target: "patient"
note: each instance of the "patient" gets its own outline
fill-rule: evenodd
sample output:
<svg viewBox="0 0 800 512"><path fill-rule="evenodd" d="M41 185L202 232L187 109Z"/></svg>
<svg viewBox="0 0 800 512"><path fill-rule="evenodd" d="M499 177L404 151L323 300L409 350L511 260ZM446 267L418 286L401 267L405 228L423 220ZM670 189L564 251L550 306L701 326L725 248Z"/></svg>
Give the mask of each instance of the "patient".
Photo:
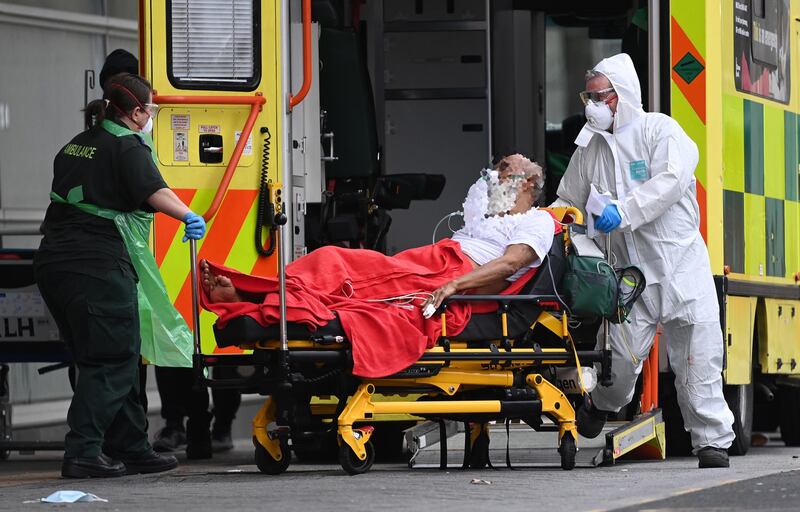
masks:
<svg viewBox="0 0 800 512"><path fill-rule="evenodd" d="M440 320L429 320L421 314L428 304L437 309L447 297L462 293L496 294L512 292L529 269L539 266L552 245L556 223L548 212L534 208L544 186L542 168L520 154L504 157L494 170L486 170L470 189L463 206L464 226L449 239L389 256L370 250L323 247L286 266L287 321L303 323L313 330L338 317L353 347L354 374L366 377L380 377L402 370L416 361L425 349L432 346L441 333ZM266 327L280 320L277 279L250 276L203 261L201 299L205 308L218 314L218 328L237 316L248 315ZM466 325L471 313L469 304L453 304L447 310L448 336L457 335Z"/></svg>

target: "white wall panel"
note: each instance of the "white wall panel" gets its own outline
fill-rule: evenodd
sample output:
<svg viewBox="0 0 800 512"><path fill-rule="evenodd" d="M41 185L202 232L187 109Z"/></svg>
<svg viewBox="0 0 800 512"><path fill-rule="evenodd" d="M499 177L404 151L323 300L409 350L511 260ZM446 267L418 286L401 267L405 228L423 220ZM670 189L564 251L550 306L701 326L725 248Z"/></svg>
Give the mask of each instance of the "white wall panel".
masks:
<svg viewBox="0 0 800 512"><path fill-rule="evenodd" d="M0 2L0 12L6 12L0 24L0 112L7 112L7 125L3 114L0 124L0 228L37 226L49 202L48 196L52 177L52 162L56 152L83 128L82 115L84 96L84 70L91 69L99 74L106 54L115 48L123 48L136 55L138 51L133 21L136 15L136 2L108 1L108 14L125 18L129 21L112 20L116 36L103 34L92 25L102 13L103 2L98 0L72 1L19 0L12 2ZM9 379L12 403L25 403L53 399L68 398L71 394L64 369L42 376L35 371L43 364L12 364ZM4 236L3 247L32 248L38 247L39 237ZM59 20L63 11L89 15L87 24L78 26ZM32 219L26 224L3 222L4 219ZM89 99L100 97L99 83L97 89L89 93ZM28 7L60 10L37 11ZM48 27L35 26L40 21Z"/></svg>
<svg viewBox="0 0 800 512"><path fill-rule="evenodd" d="M5 213L12 211L28 211L32 217L46 208L52 175L52 160L59 148L82 129L83 70L97 68L102 62L102 49L94 36L29 27L0 25L0 47L16 50L0 52L0 69L13 71L0 73L0 101L8 105L9 124L0 134L0 209Z"/></svg>
<svg viewBox="0 0 800 512"><path fill-rule="evenodd" d="M393 223L387 235L387 250L392 253L431 243L431 235L436 222L449 212L460 210L470 185L478 179L481 170L490 164L487 160L488 149L486 100L481 99L465 100L409 100L386 101L385 139L386 143L386 174L413 173L443 174L446 178L446 185L439 199L435 201L414 201L409 210L391 210ZM439 235L446 233L446 228L440 228Z"/></svg>

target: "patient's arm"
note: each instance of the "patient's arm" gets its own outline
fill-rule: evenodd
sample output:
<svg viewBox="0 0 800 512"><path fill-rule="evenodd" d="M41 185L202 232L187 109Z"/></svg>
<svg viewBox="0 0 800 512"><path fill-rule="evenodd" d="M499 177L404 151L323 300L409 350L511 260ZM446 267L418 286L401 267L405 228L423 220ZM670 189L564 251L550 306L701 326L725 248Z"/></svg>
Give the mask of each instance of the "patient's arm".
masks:
<svg viewBox="0 0 800 512"><path fill-rule="evenodd" d="M508 286L506 279L522 268L534 262L537 256L534 250L526 244L514 244L507 247L505 252L502 256L487 263L466 274L452 280L433 292L433 297L425 302L422 307L433 304L437 309L447 297L469 290L477 289L482 293L498 293Z"/></svg>

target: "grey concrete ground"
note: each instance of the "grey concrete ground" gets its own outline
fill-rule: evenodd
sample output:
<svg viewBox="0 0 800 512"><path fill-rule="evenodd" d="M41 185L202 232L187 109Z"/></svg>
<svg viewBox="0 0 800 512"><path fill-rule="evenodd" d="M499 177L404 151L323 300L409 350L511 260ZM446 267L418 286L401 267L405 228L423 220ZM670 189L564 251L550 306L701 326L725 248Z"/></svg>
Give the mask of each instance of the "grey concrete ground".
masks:
<svg viewBox="0 0 800 512"><path fill-rule="evenodd" d="M86 481L64 480L59 477L60 454L43 452L27 456L13 455L8 461L0 461L0 510L32 510L55 506L43 504L22 504L60 489L83 490L108 499L109 503L73 504L68 509L127 510L265 510L300 511L365 509L372 510L424 510L451 511L486 510L501 507L506 511L557 510L611 510L629 506L629 510L714 507L724 499L728 510L790 510L784 507L797 498L800 474L784 472L800 469L800 448L786 448L773 439L767 446L752 449L748 456L733 458L731 469L698 470L695 458L670 458L665 461L625 462L612 467L592 468L588 462L597 444L582 439L577 468L569 473L561 470L551 434L539 434L520 429L512 431L511 457L515 470L505 469L505 433L499 428L492 435L492 459L498 469L463 471L454 467L443 472L431 466L439 459L436 444L420 456L418 465L410 470L405 464L376 464L369 473L354 477L346 476L337 464L293 464L285 474L271 477L258 473L253 463L251 446L246 438L237 440L235 450L207 461L185 462L178 469L166 474ZM451 464L455 465L460 459L458 438L450 438ZM492 483L472 483L475 479ZM735 498L747 494L748 500ZM754 499L748 493L762 495Z"/></svg>
<svg viewBox="0 0 800 512"><path fill-rule="evenodd" d="M705 512L738 510L779 511L797 511L800 507L800 471L790 471L719 486L648 503L643 506L636 506L618 510L617 512L652 511L666 511L701 510Z"/></svg>

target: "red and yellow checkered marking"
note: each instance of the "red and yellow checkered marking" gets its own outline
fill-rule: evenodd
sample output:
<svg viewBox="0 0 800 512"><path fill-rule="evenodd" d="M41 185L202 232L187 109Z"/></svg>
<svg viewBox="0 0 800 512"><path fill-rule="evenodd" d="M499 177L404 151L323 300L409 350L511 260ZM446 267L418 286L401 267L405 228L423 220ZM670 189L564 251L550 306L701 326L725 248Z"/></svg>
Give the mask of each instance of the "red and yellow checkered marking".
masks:
<svg viewBox="0 0 800 512"><path fill-rule="evenodd" d="M704 128L706 121L706 73L705 68L706 64L702 53L695 45L676 19L675 17L671 17L671 73L672 81L680 91L693 110ZM676 66L687 53L691 53L704 68L694 79L689 82L680 77L675 70ZM707 197L704 184L698 178L696 187L698 205L700 209L700 230L703 237L707 242ZM700 144L697 137L706 135L703 133L688 133L697 142L701 152L701 166L705 156L703 152L704 144ZM681 119L677 119L682 125L686 128Z"/></svg>
<svg viewBox="0 0 800 512"><path fill-rule="evenodd" d="M205 259L235 268L246 273L269 276L276 275L277 252L269 257L258 256L254 247L255 210L258 202L258 190L229 190L218 212L209 224L206 237L198 243L198 261ZM181 222L158 213L155 224L155 255L174 305L193 330L191 286L188 249L181 241L182 233ZM202 205L207 203L207 192L190 189L175 189L176 194L187 204L197 201L198 205L192 205L193 209L202 212ZM204 341L213 339L210 327L214 319L210 313L202 312L201 317L201 327ZM214 353L239 353L239 349L233 347L222 349L214 347Z"/></svg>

